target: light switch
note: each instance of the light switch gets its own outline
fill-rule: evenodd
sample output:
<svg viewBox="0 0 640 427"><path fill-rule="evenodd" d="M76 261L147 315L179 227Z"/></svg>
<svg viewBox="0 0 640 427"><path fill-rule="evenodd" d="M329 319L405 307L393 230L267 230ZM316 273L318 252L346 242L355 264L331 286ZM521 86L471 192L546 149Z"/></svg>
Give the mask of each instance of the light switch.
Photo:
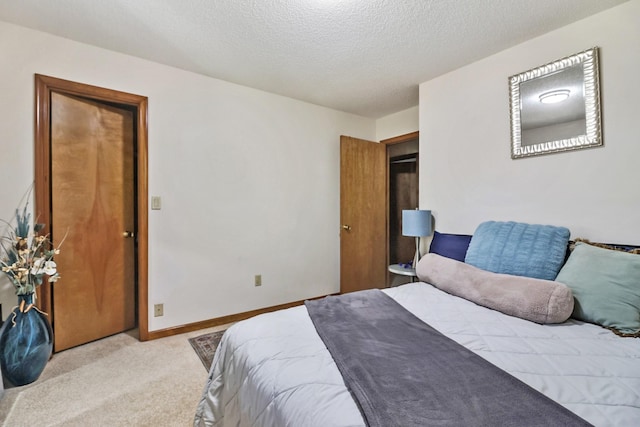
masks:
<svg viewBox="0 0 640 427"><path fill-rule="evenodd" d="M160 210L161 208L161 197L159 196L152 196L151 201L151 209L154 210Z"/></svg>

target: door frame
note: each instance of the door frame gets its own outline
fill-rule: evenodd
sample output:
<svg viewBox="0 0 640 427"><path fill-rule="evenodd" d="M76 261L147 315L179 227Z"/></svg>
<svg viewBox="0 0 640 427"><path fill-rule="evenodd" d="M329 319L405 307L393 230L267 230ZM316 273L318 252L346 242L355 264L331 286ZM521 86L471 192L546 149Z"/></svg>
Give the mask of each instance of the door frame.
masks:
<svg viewBox="0 0 640 427"><path fill-rule="evenodd" d="M136 144L134 148L136 189L137 198L135 202L137 215L136 283L137 291L137 321L139 341L149 340L148 321L148 97L128 93L56 78L35 73L35 144L34 148L35 166L34 172L35 190L35 217L39 223L45 224L44 232L51 233L51 130L51 93L54 92L87 98L96 101L131 107L135 110L136 130ZM50 321L54 321L55 314L52 310L52 284L45 282L40 288L38 306L50 315Z"/></svg>
<svg viewBox="0 0 640 427"><path fill-rule="evenodd" d="M390 138L386 139L380 141L381 144L390 145L392 145L407 142L415 139L419 139L419 131L416 131L409 133Z"/></svg>

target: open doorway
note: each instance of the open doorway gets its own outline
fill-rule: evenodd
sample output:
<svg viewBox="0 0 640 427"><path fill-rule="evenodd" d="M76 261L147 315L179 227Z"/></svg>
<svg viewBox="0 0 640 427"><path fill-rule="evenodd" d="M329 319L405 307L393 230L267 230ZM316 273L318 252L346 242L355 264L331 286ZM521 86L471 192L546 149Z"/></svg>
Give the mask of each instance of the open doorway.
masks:
<svg viewBox="0 0 640 427"><path fill-rule="evenodd" d="M415 252L415 238L402 236L402 211L418 208L419 198L419 181L418 177L419 163L419 136L417 132L381 142L387 144L388 196L388 265L412 263ZM411 277L398 275L387 272L387 286L394 286L411 281Z"/></svg>

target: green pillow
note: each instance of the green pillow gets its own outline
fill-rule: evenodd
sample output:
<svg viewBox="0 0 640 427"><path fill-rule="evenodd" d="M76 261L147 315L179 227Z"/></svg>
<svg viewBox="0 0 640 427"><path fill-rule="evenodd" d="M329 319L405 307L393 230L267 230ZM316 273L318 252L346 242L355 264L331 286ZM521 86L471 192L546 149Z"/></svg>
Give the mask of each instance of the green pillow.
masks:
<svg viewBox="0 0 640 427"><path fill-rule="evenodd" d="M640 255L600 248L577 242L575 248L557 276L556 281L566 284L572 289L575 301L572 317L577 319L607 327L623 334L640 334Z"/></svg>

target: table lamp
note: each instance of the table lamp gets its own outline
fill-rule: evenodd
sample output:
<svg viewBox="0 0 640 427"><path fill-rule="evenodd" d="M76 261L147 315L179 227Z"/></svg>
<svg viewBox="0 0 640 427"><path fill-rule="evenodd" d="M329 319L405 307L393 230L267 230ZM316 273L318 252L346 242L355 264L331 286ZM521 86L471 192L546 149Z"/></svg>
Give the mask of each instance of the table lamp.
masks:
<svg viewBox="0 0 640 427"><path fill-rule="evenodd" d="M431 234L431 210L422 210L417 209L413 210L402 210L402 235L405 236L415 237L416 247L416 251L412 266L415 269L420 258L420 238Z"/></svg>

